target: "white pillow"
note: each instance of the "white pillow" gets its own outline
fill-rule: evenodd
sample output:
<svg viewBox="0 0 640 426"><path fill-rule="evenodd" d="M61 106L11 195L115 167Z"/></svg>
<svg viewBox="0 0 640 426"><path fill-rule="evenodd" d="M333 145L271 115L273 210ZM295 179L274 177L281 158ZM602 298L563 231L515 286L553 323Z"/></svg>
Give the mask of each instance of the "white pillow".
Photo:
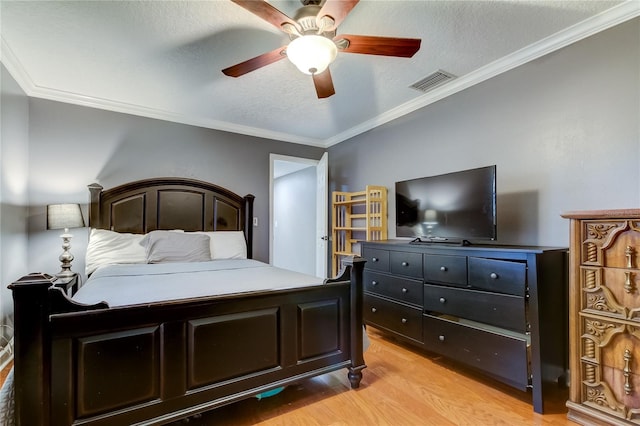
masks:
<svg viewBox="0 0 640 426"><path fill-rule="evenodd" d="M208 235L210 239L210 248L212 260L223 259L247 259L247 250L245 237L243 231L216 231L214 232L196 232L203 234Z"/></svg>
<svg viewBox="0 0 640 426"><path fill-rule="evenodd" d="M210 247L210 240L207 235L191 233L158 230L149 233L141 240L141 245L145 247L147 263L184 262L202 262L211 260Z"/></svg>
<svg viewBox="0 0 640 426"><path fill-rule="evenodd" d="M115 264L147 263L145 249L140 243L144 236L139 234L119 233L112 231L100 229L92 229L90 236L85 259L87 275L91 274L99 267L104 265Z"/></svg>

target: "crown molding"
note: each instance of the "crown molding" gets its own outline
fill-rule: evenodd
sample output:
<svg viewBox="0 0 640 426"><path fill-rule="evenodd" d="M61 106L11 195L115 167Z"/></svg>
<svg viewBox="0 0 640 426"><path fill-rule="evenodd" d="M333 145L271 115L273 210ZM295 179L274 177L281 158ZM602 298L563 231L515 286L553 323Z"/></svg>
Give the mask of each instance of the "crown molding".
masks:
<svg viewBox="0 0 640 426"><path fill-rule="evenodd" d="M114 101L102 98L83 95L77 93L48 88L36 85L3 38L1 41L0 60L28 97L38 98L87 107L183 124L261 138L325 148L326 143L322 140L302 137L286 133L269 131L263 129L199 117L190 117L168 111L146 107L134 104Z"/></svg>
<svg viewBox="0 0 640 426"><path fill-rule="evenodd" d="M595 34L632 19L640 16L640 0L629 0L628 1L583 21L493 62L461 77L455 79L440 87L436 88L430 92L350 129L325 140L326 148L342 142L388 122L403 116L486 80L560 49Z"/></svg>
<svg viewBox="0 0 640 426"><path fill-rule="evenodd" d="M291 134L272 131L199 117L189 117L171 112L128 103L118 102L39 86L35 84L4 39L0 37L0 60L27 96L139 116L262 138L326 148L356 136L374 128L401 117L486 80L619 24L640 16L640 0L629 0L621 4L528 46L437 88L432 91L325 140L306 138Z"/></svg>

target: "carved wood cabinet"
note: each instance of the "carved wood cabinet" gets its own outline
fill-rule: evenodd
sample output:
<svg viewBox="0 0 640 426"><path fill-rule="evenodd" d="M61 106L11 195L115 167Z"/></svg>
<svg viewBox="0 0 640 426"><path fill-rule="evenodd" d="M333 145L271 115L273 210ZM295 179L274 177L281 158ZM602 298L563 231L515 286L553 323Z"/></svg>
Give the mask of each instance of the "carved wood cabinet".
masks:
<svg viewBox="0 0 640 426"><path fill-rule="evenodd" d="M569 419L582 424L640 424L640 209L570 212L562 215L571 220L570 231L570 361L570 398L567 403Z"/></svg>

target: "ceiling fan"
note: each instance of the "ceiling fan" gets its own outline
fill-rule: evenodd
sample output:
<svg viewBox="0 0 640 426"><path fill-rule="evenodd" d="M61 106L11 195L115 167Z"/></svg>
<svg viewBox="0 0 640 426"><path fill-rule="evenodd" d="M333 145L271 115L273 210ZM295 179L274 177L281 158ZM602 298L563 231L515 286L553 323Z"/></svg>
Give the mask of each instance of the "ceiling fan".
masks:
<svg viewBox="0 0 640 426"><path fill-rule="evenodd" d="M291 40L289 44L222 70L226 76L238 77L287 57L304 73L312 76L318 98L325 98L335 94L332 78L328 66L335 58L338 52L354 53L411 58L420 48L421 39L337 34L337 28L360 0L323 0L300 0L302 4L292 19L264 0L230 0L287 33Z"/></svg>

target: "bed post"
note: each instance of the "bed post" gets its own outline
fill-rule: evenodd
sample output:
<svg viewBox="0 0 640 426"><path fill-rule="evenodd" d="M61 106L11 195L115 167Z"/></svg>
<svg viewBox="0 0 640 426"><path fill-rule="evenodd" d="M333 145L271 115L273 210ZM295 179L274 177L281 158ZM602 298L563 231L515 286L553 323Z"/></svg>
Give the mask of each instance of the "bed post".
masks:
<svg viewBox="0 0 640 426"><path fill-rule="evenodd" d="M244 197L245 204L244 207L244 231L246 240L247 248L247 256L249 259L253 259L253 206L255 195L249 194Z"/></svg>
<svg viewBox="0 0 640 426"><path fill-rule="evenodd" d="M15 388L15 426L50 425L50 360L51 354L50 335L48 327L49 305L48 290L54 278L46 274L34 273L23 277L9 286L13 294L14 303L15 339L14 366Z"/></svg>
<svg viewBox="0 0 640 426"><path fill-rule="evenodd" d="M344 261L345 265L351 266L351 290L350 322L351 320L350 335L351 365L348 367L349 371L348 376L352 389L358 388L362 378L362 370L366 367L363 354L363 271L366 260L361 257L355 256Z"/></svg>
<svg viewBox="0 0 640 426"><path fill-rule="evenodd" d="M100 199L103 188L100 184L96 183L88 185L90 193L89 214L89 224L88 224L90 228L101 228L100 219L100 209L99 207Z"/></svg>

